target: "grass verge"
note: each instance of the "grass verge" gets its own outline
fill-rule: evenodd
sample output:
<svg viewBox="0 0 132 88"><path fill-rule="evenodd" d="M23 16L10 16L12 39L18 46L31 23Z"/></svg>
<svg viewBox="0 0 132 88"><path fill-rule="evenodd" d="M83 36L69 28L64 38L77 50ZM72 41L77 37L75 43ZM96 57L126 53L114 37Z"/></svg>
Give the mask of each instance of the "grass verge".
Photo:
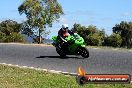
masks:
<svg viewBox="0 0 132 88"><path fill-rule="evenodd" d="M0 88L132 88L132 84L87 84L83 86L78 85L76 82L76 81L75 77L62 75L63 74L55 74L42 71L38 71L30 69L26 69L15 67L8 66L4 65L0 65Z"/></svg>

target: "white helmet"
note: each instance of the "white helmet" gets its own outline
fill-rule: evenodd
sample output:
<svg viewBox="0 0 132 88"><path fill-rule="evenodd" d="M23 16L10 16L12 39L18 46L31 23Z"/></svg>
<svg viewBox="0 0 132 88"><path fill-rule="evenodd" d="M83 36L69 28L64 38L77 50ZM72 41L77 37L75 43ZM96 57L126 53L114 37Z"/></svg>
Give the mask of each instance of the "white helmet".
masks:
<svg viewBox="0 0 132 88"><path fill-rule="evenodd" d="M68 29L68 24L63 24L62 27L62 29Z"/></svg>

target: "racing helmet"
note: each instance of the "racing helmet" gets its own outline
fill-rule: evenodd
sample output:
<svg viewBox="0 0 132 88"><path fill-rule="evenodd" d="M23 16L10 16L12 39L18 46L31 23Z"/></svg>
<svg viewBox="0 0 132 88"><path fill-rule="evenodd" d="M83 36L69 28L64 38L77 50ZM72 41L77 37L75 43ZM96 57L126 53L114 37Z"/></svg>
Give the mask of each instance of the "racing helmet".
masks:
<svg viewBox="0 0 132 88"><path fill-rule="evenodd" d="M63 30L67 30L68 28L68 24L63 24L62 27Z"/></svg>

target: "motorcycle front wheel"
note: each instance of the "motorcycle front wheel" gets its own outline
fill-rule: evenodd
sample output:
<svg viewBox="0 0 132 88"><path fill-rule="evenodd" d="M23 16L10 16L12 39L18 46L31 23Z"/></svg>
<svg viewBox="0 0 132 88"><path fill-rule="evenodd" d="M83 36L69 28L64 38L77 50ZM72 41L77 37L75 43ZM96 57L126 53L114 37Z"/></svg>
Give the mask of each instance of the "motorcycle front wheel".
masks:
<svg viewBox="0 0 132 88"><path fill-rule="evenodd" d="M66 53L61 49L56 48L56 52L62 57L65 57L66 55Z"/></svg>
<svg viewBox="0 0 132 88"><path fill-rule="evenodd" d="M81 47L80 52L81 56L85 58L88 58L89 56L89 52L87 48L83 47Z"/></svg>

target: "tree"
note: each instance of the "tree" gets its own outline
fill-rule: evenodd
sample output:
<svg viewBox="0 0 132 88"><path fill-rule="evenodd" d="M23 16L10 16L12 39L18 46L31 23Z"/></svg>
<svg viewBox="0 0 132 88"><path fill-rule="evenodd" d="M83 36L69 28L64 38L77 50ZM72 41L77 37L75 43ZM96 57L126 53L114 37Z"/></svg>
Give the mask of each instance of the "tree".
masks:
<svg viewBox="0 0 132 88"><path fill-rule="evenodd" d="M93 33L95 34L90 34L89 37L89 39L87 40L89 44L89 45L96 46L101 46L103 41L102 42L103 37L98 33Z"/></svg>
<svg viewBox="0 0 132 88"><path fill-rule="evenodd" d="M6 36L10 36L12 32L14 32L19 33L21 30L21 24L20 24L15 21L9 19L9 20L2 21L0 24L0 32L4 33Z"/></svg>
<svg viewBox="0 0 132 88"><path fill-rule="evenodd" d="M26 23L32 28L37 29L38 29L39 35L38 33L39 37L39 40L41 40L41 36L42 32L44 32L47 26L50 27L52 26L53 21L57 21L58 18L60 18L60 15L63 14L62 8L58 2L56 1L58 0L25 0L18 8L19 13L22 14L24 13L26 15L27 19ZM42 41L37 42L39 43Z"/></svg>
<svg viewBox="0 0 132 88"><path fill-rule="evenodd" d="M102 44L104 40L105 35L105 31L103 30L100 31L100 29L99 31L97 27L92 25L86 26L81 26L80 24L76 24L76 22L73 26L72 30L74 31L72 32L75 32L82 36L84 39L87 45L95 45L93 46L97 45L96 46L102 45Z"/></svg>
<svg viewBox="0 0 132 88"><path fill-rule="evenodd" d="M34 34L34 33L31 27L29 26L31 25L29 25L24 22L23 24L22 22L22 29L21 34L26 34L24 35L30 36Z"/></svg>
<svg viewBox="0 0 132 88"><path fill-rule="evenodd" d="M121 46L123 47L127 46L128 48L131 47L132 47L132 22L126 22L122 21L120 24L116 24L114 28L113 26L113 32L119 34L122 38L122 42Z"/></svg>
<svg viewBox="0 0 132 88"><path fill-rule="evenodd" d="M5 41L5 37L6 35L4 33L0 32L0 42L1 42Z"/></svg>
<svg viewBox="0 0 132 88"><path fill-rule="evenodd" d="M104 42L105 42L105 46L107 46L120 47L121 46L122 40L121 36L118 34L112 33L114 34L112 34L109 36L105 37Z"/></svg>
<svg viewBox="0 0 132 88"><path fill-rule="evenodd" d="M23 24L16 23L18 22L11 20L4 20L6 21L2 21L0 24L0 42L23 42L24 40L23 36L20 34L21 30L21 26L22 27L21 25Z"/></svg>

